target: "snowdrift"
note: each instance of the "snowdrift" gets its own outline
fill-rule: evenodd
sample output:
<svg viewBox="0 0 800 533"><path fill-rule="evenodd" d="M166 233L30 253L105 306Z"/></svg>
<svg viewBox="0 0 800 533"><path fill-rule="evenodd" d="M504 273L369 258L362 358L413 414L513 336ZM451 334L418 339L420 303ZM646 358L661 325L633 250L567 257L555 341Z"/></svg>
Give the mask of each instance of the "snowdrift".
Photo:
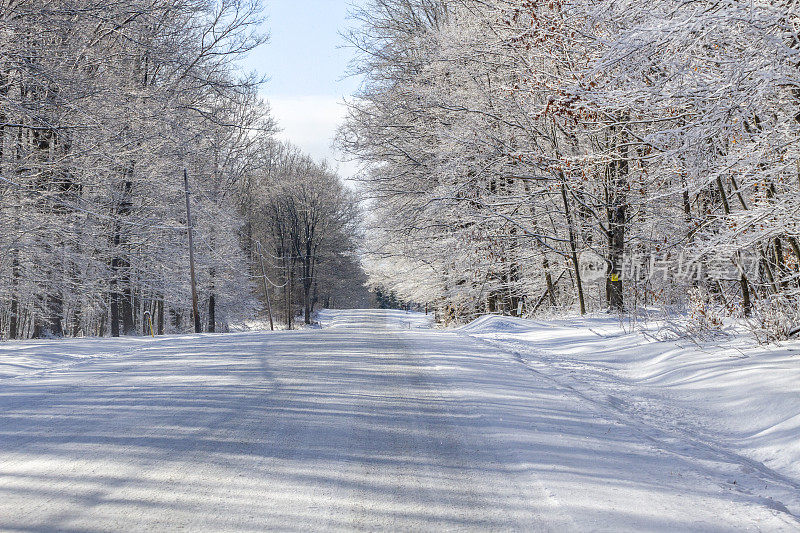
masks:
<svg viewBox="0 0 800 533"><path fill-rule="evenodd" d="M633 333L614 317L596 316L540 321L494 316L484 316L458 329L462 333L490 342L512 352L524 363L602 401L609 403L652 424L688 434L702 441L718 443L733 452L744 455L800 483L800 342L793 341L770 347L757 346L744 334L713 342L696 344L688 340L658 341L647 335L647 328Z"/></svg>

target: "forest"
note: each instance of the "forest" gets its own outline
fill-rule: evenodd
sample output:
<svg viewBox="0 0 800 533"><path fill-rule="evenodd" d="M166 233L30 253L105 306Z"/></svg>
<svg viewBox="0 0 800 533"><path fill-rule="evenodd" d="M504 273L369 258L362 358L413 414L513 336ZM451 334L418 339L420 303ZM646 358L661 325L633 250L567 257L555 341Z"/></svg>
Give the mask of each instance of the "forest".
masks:
<svg viewBox="0 0 800 533"><path fill-rule="evenodd" d="M358 305L367 296L356 254L360 212L355 194L340 180L332 168L275 137L276 124L258 91L264 79L243 72L236 62L266 40L259 30L263 7L255 0L74 1L66 0L3 0L0 4L0 253L0 334L5 338L148 334L193 331L219 332L270 309L289 328L297 314L308 323L314 304ZM190 269L188 236L193 238L195 267ZM191 278L196 279L196 305L192 301Z"/></svg>
<svg viewBox="0 0 800 533"><path fill-rule="evenodd" d="M488 0L371 0L355 13L358 24L346 37L358 54L350 69L365 80L358 94L348 102L348 118L338 134L338 146L361 164L360 182L369 200L365 265L371 281L403 300L431 304L443 322L473 318L486 312L519 315L607 312L690 317L689 327L712 330L729 317L744 318L763 339L786 338L800 324L799 300L800 140L800 21L795 1Z"/></svg>
<svg viewBox="0 0 800 533"><path fill-rule="evenodd" d="M349 74L362 80L337 134L336 147L359 166L355 188L344 184L332 166L275 137L279 127L259 91L265 80L240 68L238 61L264 43L262 6L255 0L125 0L3 0L0 8L0 332L4 338L225 331L232 323L267 315L288 327L298 320L309 324L317 307L363 307L380 301L434 311L438 321L447 324L491 313L519 316L591 312L690 317L686 329L715 330L729 317L743 318L762 339L777 340L796 333L800 324L800 162L797 145L800 123L798 8L795 2L715 2L555 0L369 0L352 6L353 26L344 35L354 54ZM190 267L188 236L193 237L196 268Z"/></svg>

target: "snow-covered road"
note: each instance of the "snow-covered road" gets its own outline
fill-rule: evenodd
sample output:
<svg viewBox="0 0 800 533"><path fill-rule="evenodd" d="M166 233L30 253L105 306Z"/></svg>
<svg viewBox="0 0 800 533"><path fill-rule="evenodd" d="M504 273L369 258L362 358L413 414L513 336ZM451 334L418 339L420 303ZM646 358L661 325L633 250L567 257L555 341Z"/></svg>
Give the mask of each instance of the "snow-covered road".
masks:
<svg viewBox="0 0 800 533"><path fill-rule="evenodd" d="M2 352L7 359L47 345L74 356L48 368L27 368L0 378L0 531L265 530L523 530L798 531L800 524L778 504L733 483L729 456L712 457L688 444L657 439L634 421L524 365L515 355L457 333L426 330L424 317L389 311L329 312L322 317L325 328L288 332L185 336L154 339L90 340L27 344ZM104 355L82 358L74 354L99 345Z"/></svg>

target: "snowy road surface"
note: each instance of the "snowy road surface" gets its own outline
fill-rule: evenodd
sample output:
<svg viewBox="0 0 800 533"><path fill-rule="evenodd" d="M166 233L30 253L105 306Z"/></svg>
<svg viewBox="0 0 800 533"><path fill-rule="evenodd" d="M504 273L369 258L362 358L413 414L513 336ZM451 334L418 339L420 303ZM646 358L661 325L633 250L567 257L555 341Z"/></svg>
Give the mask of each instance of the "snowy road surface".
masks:
<svg viewBox="0 0 800 533"><path fill-rule="evenodd" d="M90 350L100 344L104 353L43 369L30 369L0 378L0 531L74 531L207 530L211 531L312 530L481 530L556 531L619 530L798 531L798 522L777 503L731 481L731 456L713 457L689 444L653 438L641 425L528 368L511 354L457 333L426 330L419 316L384 311L334 312L323 316L327 328L293 332L204 335L155 339L52 341L52 350ZM19 344L20 361L28 344Z"/></svg>

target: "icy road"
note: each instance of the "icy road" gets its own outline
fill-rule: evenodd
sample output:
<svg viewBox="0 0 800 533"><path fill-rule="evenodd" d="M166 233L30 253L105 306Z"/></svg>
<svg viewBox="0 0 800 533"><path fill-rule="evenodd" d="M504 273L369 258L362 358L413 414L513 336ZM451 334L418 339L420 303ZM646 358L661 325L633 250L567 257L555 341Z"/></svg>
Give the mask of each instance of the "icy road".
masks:
<svg viewBox="0 0 800 533"><path fill-rule="evenodd" d="M310 530L725 531L798 531L798 522L779 503L740 487L729 477L731 456L714 457L690 444L655 438L641 425L524 365L513 355L459 333L427 330L422 316L386 311L354 311L323 314L325 328L292 332L23 343L0 354L19 363L20 371L0 376L0 531L217 531ZM35 368L25 353L52 349L52 364Z"/></svg>

